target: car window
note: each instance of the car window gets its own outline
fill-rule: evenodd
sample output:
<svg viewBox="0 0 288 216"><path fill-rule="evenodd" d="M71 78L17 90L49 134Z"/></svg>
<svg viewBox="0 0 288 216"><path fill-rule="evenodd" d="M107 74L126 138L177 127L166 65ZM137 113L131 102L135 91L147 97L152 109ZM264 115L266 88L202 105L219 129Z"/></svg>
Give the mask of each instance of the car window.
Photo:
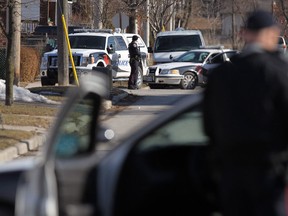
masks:
<svg viewBox="0 0 288 216"><path fill-rule="evenodd" d="M279 37L278 44L280 45L285 44L284 39L285 38Z"/></svg>
<svg viewBox="0 0 288 216"><path fill-rule="evenodd" d="M186 62L199 63L203 63L205 59L206 59L209 54L209 52L189 52L185 53L175 60L175 61L180 62Z"/></svg>
<svg viewBox="0 0 288 216"><path fill-rule="evenodd" d="M202 130L202 113L199 111L195 111L189 112L183 114L172 121L156 130L150 135L141 141L138 146L138 150L147 150L151 148L160 147L166 147L174 145L205 145L207 141L207 137Z"/></svg>
<svg viewBox="0 0 288 216"><path fill-rule="evenodd" d="M231 52L226 52L226 55L229 59L238 53L235 51Z"/></svg>
<svg viewBox="0 0 288 216"><path fill-rule="evenodd" d="M155 51L153 52L161 52L180 51L187 51L193 49L198 48L202 45L202 41L201 40L200 35L196 34L194 35L177 35L161 36L157 37L155 44Z"/></svg>
<svg viewBox="0 0 288 216"><path fill-rule="evenodd" d="M117 46L116 45L115 37L114 36L110 36L109 38L108 36L108 46L111 47L111 45L114 49L115 47L115 50L118 50L119 47Z"/></svg>
<svg viewBox="0 0 288 216"><path fill-rule="evenodd" d="M116 39L118 44L117 49L118 50L128 50L127 46L122 36L115 36Z"/></svg>
<svg viewBox="0 0 288 216"><path fill-rule="evenodd" d="M212 53L207 60L207 61L211 61L211 59L212 59L217 55L220 53Z"/></svg>
<svg viewBox="0 0 288 216"><path fill-rule="evenodd" d="M223 57L223 53L221 53L215 56L215 57L211 59L210 63L214 64L223 63L224 61Z"/></svg>
<svg viewBox="0 0 288 216"><path fill-rule="evenodd" d="M74 35L69 37L71 48L77 49L75 48L88 49L101 49L101 50L105 49L105 46L106 38L102 36L86 36Z"/></svg>

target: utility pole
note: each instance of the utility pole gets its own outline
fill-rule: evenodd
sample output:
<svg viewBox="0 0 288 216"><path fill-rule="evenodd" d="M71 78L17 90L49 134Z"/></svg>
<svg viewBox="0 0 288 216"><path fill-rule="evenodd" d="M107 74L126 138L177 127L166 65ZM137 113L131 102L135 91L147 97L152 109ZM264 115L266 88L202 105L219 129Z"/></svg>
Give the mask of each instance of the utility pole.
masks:
<svg viewBox="0 0 288 216"><path fill-rule="evenodd" d="M150 4L149 0L146 0L146 12L145 10L146 15L145 30L144 40L147 46L150 46L150 28L149 13L149 4Z"/></svg>
<svg viewBox="0 0 288 216"><path fill-rule="evenodd" d="M95 1L95 17L93 17L94 19L94 28L98 29L102 29L103 27L101 16L102 16L103 8L103 0L97 0L99 1Z"/></svg>
<svg viewBox="0 0 288 216"><path fill-rule="evenodd" d="M6 92L5 105L12 105L13 103L13 84L18 85L19 85L20 75L20 57L21 35L21 0L8 0L8 40L7 55L6 86Z"/></svg>
<svg viewBox="0 0 288 216"><path fill-rule="evenodd" d="M57 3L57 43L58 49L57 47L58 53L58 84L62 86L68 86L69 84L69 58L68 47L66 41L63 25L62 20L62 15L64 15L66 21L68 14L68 4L67 0L58 0Z"/></svg>

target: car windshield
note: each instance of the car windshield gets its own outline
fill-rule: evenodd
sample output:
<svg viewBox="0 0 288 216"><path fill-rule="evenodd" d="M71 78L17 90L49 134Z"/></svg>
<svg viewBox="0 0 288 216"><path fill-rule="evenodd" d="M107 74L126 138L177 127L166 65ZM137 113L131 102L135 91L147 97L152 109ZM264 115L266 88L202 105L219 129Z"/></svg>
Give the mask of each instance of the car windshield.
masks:
<svg viewBox="0 0 288 216"><path fill-rule="evenodd" d="M174 60L177 62L186 62L199 63L203 63L208 56L209 54L209 52L203 51L204 52L194 51L189 51L191 52L187 52L183 54L176 59Z"/></svg>
<svg viewBox="0 0 288 216"><path fill-rule="evenodd" d="M199 48L202 44L201 40L199 35L170 35L168 36L161 36L157 37L157 39L155 43L155 48L154 52L162 52L181 51L187 51L192 49Z"/></svg>
<svg viewBox="0 0 288 216"><path fill-rule="evenodd" d="M75 48L88 49L99 49L103 50L107 47L105 45L106 39L106 37L100 36L86 36L74 35L76 36L71 36L69 37L71 48L77 49Z"/></svg>

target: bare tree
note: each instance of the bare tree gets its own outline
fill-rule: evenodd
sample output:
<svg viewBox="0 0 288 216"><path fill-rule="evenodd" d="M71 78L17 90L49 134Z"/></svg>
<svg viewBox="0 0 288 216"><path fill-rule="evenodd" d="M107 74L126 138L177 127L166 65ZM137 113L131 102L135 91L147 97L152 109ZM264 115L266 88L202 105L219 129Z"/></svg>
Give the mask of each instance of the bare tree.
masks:
<svg viewBox="0 0 288 216"><path fill-rule="evenodd" d="M136 28L136 21L138 17L139 10L142 11L144 6L146 2L146 0L121 0L122 4L122 8L121 8L125 14L126 13L129 17L129 21L128 32L135 33L136 31L135 26Z"/></svg>
<svg viewBox="0 0 288 216"><path fill-rule="evenodd" d="M288 36L288 2L285 0L274 0L272 3L271 8L272 6L272 11L281 29L283 35L287 38Z"/></svg>
<svg viewBox="0 0 288 216"><path fill-rule="evenodd" d="M192 7L193 9L193 2L194 4L195 0L183 0L181 1L177 1L176 4L176 13L175 22L176 26L185 28L185 30L188 26L189 20L190 18L193 14Z"/></svg>
<svg viewBox="0 0 288 216"><path fill-rule="evenodd" d="M155 39L157 33L159 33L169 22L172 18L174 13L175 15L176 11L176 4L180 2L180 0L151 0L150 3L149 8L150 6L150 12L149 16L150 20L150 25L152 33Z"/></svg>
<svg viewBox="0 0 288 216"><path fill-rule="evenodd" d="M6 69L6 94L5 105L13 105L13 84L18 85L20 78L20 49L21 27L21 0L9 0L6 2L1 2L1 10L8 10L8 30L6 27L2 19L0 25L1 30L3 35L7 38L8 44L7 48Z"/></svg>
<svg viewBox="0 0 288 216"><path fill-rule="evenodd" d="M230 34L230 38L232 46L232 48L238 49L242 45L242 41L240 40L239 33L241 29L241 25L243 24L248 12L252 12L250 11L257 9L255 8L260 8L260 1L258 0L254 0L251 2L245 2L241 0L228 0L224 2L223 3L221 10L222 16L223 14L227 17L230 18L230 23L231 27Z"/></svg>

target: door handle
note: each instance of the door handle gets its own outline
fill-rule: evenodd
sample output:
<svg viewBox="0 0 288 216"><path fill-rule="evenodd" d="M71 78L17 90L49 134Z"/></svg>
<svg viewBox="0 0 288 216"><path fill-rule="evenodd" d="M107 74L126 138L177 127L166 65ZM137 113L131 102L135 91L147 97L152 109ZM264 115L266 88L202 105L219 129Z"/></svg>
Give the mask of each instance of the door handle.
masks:
<svg viewBox="0 0 288 216"><path fill-rule="evenodd" d="M121 58L121 54L118 54L118 58Z"/></svg>

